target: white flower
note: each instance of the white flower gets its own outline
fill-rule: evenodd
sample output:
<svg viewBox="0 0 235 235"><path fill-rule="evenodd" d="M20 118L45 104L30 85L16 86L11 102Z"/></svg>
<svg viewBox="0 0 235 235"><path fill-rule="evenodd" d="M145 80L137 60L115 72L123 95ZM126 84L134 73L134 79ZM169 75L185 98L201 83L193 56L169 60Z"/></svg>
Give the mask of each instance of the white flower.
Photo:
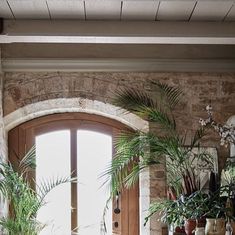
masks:
<svg viewBox="0 0 235 235"><path fill-rule="evenodd" d="M228 135L228 131L224 131L226 132L222 132L221 136L224 138L226 138Z"/></svg>
<svg viewBox="0 0 235 235"><path fill-rule="evenodd" d="M212 113L212 107L211 105L207 105L206 108L208 116L209 117L205 120L201 118L200 118L199 122L201 125L202 126L207 126L208 124L212 127L214 128L214 129L219 135L221 137L220 144L225 146L226 147L230 144L235 144L235 126L226 124L224 125L217 123L213 120Z"/></svg>
<svg viewBox="0 0 235 235"><path fill-rule="evenodd" d="M206 121L201 118L200 118L199 122L201 125L202 126L206 126Z"/></svg>
<svg viewBox="0 0 235 235"><path fill-rule="evenodd" d="M206 108L207 111L211 111L212 110L212 106L211 105L207 105Z"/></svg>
<svg viewBox="0 0 235 235"><path fill-rule="evenodd" d="M220 144L222 147L225 143L225 140L222 138L221 137Z"/></svg>

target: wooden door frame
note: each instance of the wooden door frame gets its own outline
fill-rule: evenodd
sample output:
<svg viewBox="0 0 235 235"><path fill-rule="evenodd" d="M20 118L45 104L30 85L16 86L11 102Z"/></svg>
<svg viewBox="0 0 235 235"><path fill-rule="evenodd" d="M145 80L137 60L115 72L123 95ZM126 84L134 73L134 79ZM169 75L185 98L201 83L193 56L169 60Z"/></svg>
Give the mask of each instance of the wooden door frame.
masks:
<svg viewBox="0 0 235 235"><path fill-rule="evenodd" d="M58 114L54 114L41 117L28 121L20 125L8 132L9 140L8 144L9 148L9 157L10 161L14 162L14 155L16 154L21 158L29 148L34 144L35 140L35 136L47 132L69 128L78 128L79 125L86 129L86 125L89 126L93 126L92 130L97 126L97 131L104 132L111 132L112 136L116 133L122 130L130 130L130 128L119 122L115 120L105 117L97 115L84 113L62 113ZM139 230L139 189L138 185L132 189L127 192L125 192L126 196L121 199L122 203L121 210L123 212L119 219L117 215L113 215L113 219L118 221L120 227L116 230L117 234L124 235L138 235L140 231ZM77 217L76 219L77 213L75 209L72 218L72 227L76 226ZM78 190L74 187L72 190L72 196ZM76 160L71 157L71 164L74 165ZM77 205L75 200L77 199L73 198L72 205ZM74 135L71 141L74 141L73 145L75 146ZM73 150L72 155L74 155L75 150ZM123 206L125 203L125 207Z"/></svg>

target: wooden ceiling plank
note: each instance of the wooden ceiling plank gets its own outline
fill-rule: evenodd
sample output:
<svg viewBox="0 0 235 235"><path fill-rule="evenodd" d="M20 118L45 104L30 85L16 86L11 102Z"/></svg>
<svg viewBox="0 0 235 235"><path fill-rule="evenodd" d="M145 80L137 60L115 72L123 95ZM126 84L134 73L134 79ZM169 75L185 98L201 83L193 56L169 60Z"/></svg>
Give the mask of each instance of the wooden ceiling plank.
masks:
<svg viewBox="0 0 235 235"><path fill-rule="evenodd" d="M157 20L172 21L186 21L188 20L195 5L195 1L161 1L158 12L157 16Z"/></svg>
<svg viewBox="0 0 235 235"><path fill-rule="evenodd" d="M14 17L8 4L6 0L1 0L0 3L0 18L4 18L9 19L15 18Z"/></svg>
<svg viewBox="0 0 235 235"><path fill-rule="evenodd" d="M225 19L225 21L235 21L235 5L233 5L231 9Z"/></svg>
<svg viewBox="0 0 235 235"><path fill-rule="evenodd" d="M203 1L205 2L199 1L201 2L198 2L195 8L191 18L191 21L222 21L230 9L233 4L233 2L231 1Z"/></svg>
<svg viewBox="0 0 235 235"><path fill-rule="evenodd" d="M8 2L11 8L16 19L48 19L50 18L47 6L46 1L32 0L8 0Z"/></svg>
<svg viewBox="0 0 235 235"><path fill-rule="evenodd" d="M88 1L85 1L86 17L86 19L91 20L120 20L121 8L121 1L109 1L105 0L93 1L86 0Z"/></svg>
<svg viewBox="0 0 235 235"><path fill-rule="evenodd" d="M85 18L84 6L84 2L82 0L76 1L78 0L65 0L67 1L61 0L47 0L48 6L50 13L52 19L75 19L84 20Z"/></svg>
<svg viewBox="0 0 235 235"><path fill-rule="evenodd" d="M123 4L122 8L122 12L121 19L124 20L155 20L157 9L158 9L159 1L124 1Z"/></svg>

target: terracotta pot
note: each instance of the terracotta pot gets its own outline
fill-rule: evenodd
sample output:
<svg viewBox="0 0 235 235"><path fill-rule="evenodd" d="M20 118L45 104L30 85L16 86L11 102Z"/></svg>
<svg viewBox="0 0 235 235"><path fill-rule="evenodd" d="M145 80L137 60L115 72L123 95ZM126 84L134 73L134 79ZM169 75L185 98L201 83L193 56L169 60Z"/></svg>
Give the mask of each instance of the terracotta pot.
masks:
<svg viewBox="0 0 235 235"><path fill-rule="evenodd" d="M184 225L185 227L185 231L187 235L191 235L195 233L194 232L196 227L196 220L194 219L190 219L186 220Z"/></svg>
<svg viewBox="0 0 235 235"><path fill-rule="evenodd" d="M180 234L185 234L185 227L184 226L180 227L178 225L175 229L175 233Z"/></svg>
<svg viewBox="0 0 235 235"><path fill-rule="evenodd" d="M207 221L206 223L205 234L208 235L224 235L225 233L225 220L223 218L215 219L211 219L207 218L206 221Z"/></svg>
<svg viewBox="0 0 235 235"><path fill-rule="evenodd" d="M176 227L174 230L173 235L186 235L184 226L180 227Z"/></svg>

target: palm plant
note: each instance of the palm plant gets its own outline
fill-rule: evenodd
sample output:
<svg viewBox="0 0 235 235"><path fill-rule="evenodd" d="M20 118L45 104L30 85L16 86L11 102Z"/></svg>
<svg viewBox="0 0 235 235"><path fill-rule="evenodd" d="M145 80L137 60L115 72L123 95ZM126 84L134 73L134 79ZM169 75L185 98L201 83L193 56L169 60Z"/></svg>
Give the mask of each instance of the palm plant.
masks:
<svg viewBox="0 0 235 235"><path fill-rule="evenodd" d="M173 110L180 100L183 92L177 87L173 87L159 82L153 82L152 87L156 89L154 94L150 94L134 89L125 89L118 92L114 101L115 105L135 114L157 126L158 131L152 131L144 132L140 130L128 132L124 132L117 136L115 146L116 151L113 159L109 167L105 170L106 182L109 182L111 187L111 194L114 196L119 192L134 185L138 179L140 173L146 168L153 165L166 165L168 186L176 197L183 193L184 195L189 196L200 188L197 179L193 165L199 159L208 163L208 153L198 151L195 155L192 151L195 147L199 147L200 141L206 131L203 127L195 132L190 144L186 143L186 134L178 132Z"/></svg>
<svg viewBox="0 0 235 235"><path fill-rule="evenodd" d="M44 182L40 185L37 186L37 191L32 188L28 180L28 174L31 170L35 170L35 156L36 154L35 147L34 145L26 155L20 162L16 170L10 162L0 162L0 191L1 199L6 201L10 204L8 216L0 219L0 226L2 230L4 235L36 235L47 225L40 223L37 219L37 213L42 206L45 205L45 198L48 193L57 186L66 183L74 181L76 179L69 177L65 177L52 179Z"/></svg>

